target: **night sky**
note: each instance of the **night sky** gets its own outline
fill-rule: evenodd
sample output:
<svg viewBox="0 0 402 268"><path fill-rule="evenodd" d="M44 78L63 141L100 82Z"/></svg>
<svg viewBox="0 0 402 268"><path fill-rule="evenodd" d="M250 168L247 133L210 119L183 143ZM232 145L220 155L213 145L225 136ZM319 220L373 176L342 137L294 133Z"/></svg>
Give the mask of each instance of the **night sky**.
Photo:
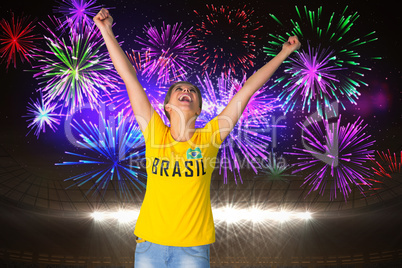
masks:
<svg viewBox="0 0 402 268"><path fill-rule="evenodd" d="M357 12L360 16L353 27L353 32L356 36L374 31L378 40L356 48L361 56L361 63L371 68L362 80L369 85L358 88L361 95L355 106L346 103L346 110L341 112L343 122L354 122L360 116L368 124L366 131L376 142L372 149L383 151L400 152L402 143L400 138L401 128L401 35L401 17L397 2L393 1L245 1L218 1L140 1L118 0L114 1L97 1L98 4L109 7L115 23L113 30L125 51L137 50L142 47L133 40L138 36L144 37L144 26L149 24L160 28L163 22L170 24L182 22L182 29L189 29L201 21L193 11L207 12L206 4L227 5L234 9L242 9L246 4L246 9L255 11L249 18L263 27L256 32L257 37L255 41L256 51L255 67L245 71L250 75L271 58L262 51L270 39L269 34L284 34L279 26L268 14L273 14L284 22L296 17L295 4L302 8L305 4L310 10L315 10L321 5L325 13L341 13L347 4L350 13ZM64 152L75 149L64 136L63 120L56 132L48 129L37 138L31 132L28 136L27 121L23 116L27 114L27 105L31 98L38 98L38 82L33 76L30 64L17 61L17 68L10 66L7 70L5 61L0 66L1 71L2 95L0 99L0 145L18 162L33 173L43 176L64 179L74 174L73 168L61 167L53 164L64 161ZM10 9L18 16L22 14L35 18L35 24L53 14L53 8L57 5L56 1L18 1L4 1L0 4L1 18L10 19ZM296 126L308 113L296 109L288 114L282 123L286 126L279 131L277 151L281 153L292 151L292 146L300 146L300 128ZM190 72L190 80L196 83L195 76L200 74L201 70L196 66ZM286 66L282 65L277 71L273 78L280 77ZM45 33L39 24L34 28L38 35ZM281 87L276 87L271 90L274 97L280 93ZM306 47L308 40L301 40L302 47ZM382 57L378 60L371 60L370 57ZM276 110L275 115L280 116L281 112Z"/></svg>

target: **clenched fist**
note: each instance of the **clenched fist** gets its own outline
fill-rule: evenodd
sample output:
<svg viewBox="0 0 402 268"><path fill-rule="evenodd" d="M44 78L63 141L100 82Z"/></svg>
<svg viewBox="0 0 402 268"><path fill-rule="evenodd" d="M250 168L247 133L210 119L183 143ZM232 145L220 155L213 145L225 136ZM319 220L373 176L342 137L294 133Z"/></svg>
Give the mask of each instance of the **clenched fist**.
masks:
<svg viewBox="0 0 402 268"><path fill-rule="evenodd" d="M300 41L298 40L297 36L291 36L287 39L289 40L283 44L282 49L283 50L287 52L289 56L292 52L293 52L299 49L300 49L301 45Z"/></svg>
<svg viewBox="0 0 402 268"><path fill-rule="evenodd" d="M93 19L97 27L101 30L109 28L111 28L113 23L113 19L109 13L108 9L102 8L98 13Z"/></svg>

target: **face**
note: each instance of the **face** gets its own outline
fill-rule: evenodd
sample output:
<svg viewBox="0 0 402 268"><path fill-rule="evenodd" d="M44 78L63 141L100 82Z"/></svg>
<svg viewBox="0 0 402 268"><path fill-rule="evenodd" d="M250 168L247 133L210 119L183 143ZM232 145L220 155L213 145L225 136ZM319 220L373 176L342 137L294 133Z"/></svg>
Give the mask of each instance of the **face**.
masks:
<svg viewBox="0 0 402 268"><path fill-rule="evenodd" d="M170 113L173 108L170 106L174 106L183 111L190 111L197 115L201 114L200 102L198 94L196 89L193 85L185 83L178 83L172 90L169 101L166 106L166 110Z"/></svg>

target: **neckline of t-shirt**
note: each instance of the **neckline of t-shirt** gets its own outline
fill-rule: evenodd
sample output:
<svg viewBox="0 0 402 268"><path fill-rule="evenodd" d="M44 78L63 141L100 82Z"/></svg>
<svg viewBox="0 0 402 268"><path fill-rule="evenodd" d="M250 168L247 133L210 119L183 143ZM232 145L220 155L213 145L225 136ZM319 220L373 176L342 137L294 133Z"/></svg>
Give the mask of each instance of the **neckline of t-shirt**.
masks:
<svg viewBox="0 0 402 268"><path fill-rule="evenodd" d="M178 141L174 139L171 133L171 129L169 126L169 135L170 139L177 143L186 143L193 140L198 132L198 128L197 127L191 138L185 141Z"/></svg>

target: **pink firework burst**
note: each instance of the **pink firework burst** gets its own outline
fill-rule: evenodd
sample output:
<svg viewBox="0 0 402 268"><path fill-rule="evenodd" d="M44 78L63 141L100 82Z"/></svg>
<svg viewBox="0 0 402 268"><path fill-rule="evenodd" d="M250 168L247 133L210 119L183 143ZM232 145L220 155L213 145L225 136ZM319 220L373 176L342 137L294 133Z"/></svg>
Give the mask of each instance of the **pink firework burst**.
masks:
<svg viewBox="0 0 402 268"><path fill-rule="evenodd" d="M18 55L21 61L22 62L26 61L30 63L31 54L36 48L35 43L34 45L35 40L40 39L40 37L34 34L33 31L35 27L34 22L36 20L30 20L30 17L28 16L15 17L14 13L11 13L11 21L7 21L4 17L0 21L0 40L1 44L0 48L1 62L2 64L5 60L7 62L6 66L7 70L9 66L12 62L15 69L16 68L17 60Z"/></svg>
<svg viewBox="0 0 402 268"><path fill-rule="evenodd" d="M254 99L250 102L242 116L221 146L218 156L219 172L223 177L224 183L228 183L228 178L232 173L236 183L243 183L241 171L246 167L250 167L256 175L262 167L260 160L268 160L267 149L271 141L270 134L265 131L261 131L269 125L274 128L270 123L271 114L269 113L276 107L275 99L268 96L271 96L263 91L268 87L265 86L256 94ZM207 72L203 77L197 76L199 85L203 93L203 110L199 118L196 123L196 127L204 125L220 113L228 104L236 92L243 86L245 79L239 81L231 76L230 70L225 78L224 72L217 80L216 87Z"/></svg>
<svg viewBox="0 0 402 268"><path fill-rule="evenodd" d="M353 123L349 123L344 126L341 125L341 114L336 121L332 122L316 117L306 117L305 123L298 123L302 130L303 148L293 147L294 151L286 154L296 155L299 162L292 165L295 168L292 173L305 172L306 176L302 185L309 185L311 188L308 193L309 194L313 191L319 190L320 194L324 195L327 185L331 186L330 193L330 200L335 200L337 197L337 191L341 192L346 200L355 184L360 192L364 193L363 186L371 186L367 179L370 175L370 169L364 165L367 162L374 151L370 147L376 142L371 139L371 135L367 135L365 131L366 125L360 117Z"/></svg>
<svg viewBox="0 0 402 268"><path fill-rule="evenodd" d="M144 63L142 73L150 79L156 76L158 84L166 84L178 79L185 80L187 73L195 63L194 51L196 51L196 46L192 45L191 40L188 34L191 29L184 31L181 28L181 23L177 23L172 26L164 23L159 32L156 27L149 25L144 27L144 31L146 32L146 38L137 37L136 42L144 46L141 51L145 53L149 56L149 60Z"/></svg>
<svg viewBox="0 0 402 268"><path fill-rule="evenodd" d="M162 119L167 126L169 123L169 121L165 115L163 105L164 98L167 90L162 84L157 86L159 77L149 76L147 72L150 66L154 65L154 68L159 68L156 66L157 62L152 59L150 55L150 50L142 51L136 51L132 50L131 53L127 52L126 51L126 55L136 71L137 77L144 89L154 109L157 110ZM117 108L123 113L124 116L132 116L132 109L127 94L126 89L123 90L117 90L112 92L113 103L114 102L121 105Z"/></svg>
<svg viewBox="0 0 402 268"><path fill-rule="evenodd" d="M207 72L208 74L217 73L223 73L227 74L229 70L236 75L236 69L246 70L254 66L254 59L257 57L254 55L255 49L256 31L262 27L258 21L252 21L251 19L254 10L246 8L246 5L241 9L234 10L226 6L217 7L211 4L206 6L208 10L208 14L203 14L195 10L194 11L202 21L197 24L191 35L197 40L199 49L195 52L203 69L203 73Z"/></svg>

